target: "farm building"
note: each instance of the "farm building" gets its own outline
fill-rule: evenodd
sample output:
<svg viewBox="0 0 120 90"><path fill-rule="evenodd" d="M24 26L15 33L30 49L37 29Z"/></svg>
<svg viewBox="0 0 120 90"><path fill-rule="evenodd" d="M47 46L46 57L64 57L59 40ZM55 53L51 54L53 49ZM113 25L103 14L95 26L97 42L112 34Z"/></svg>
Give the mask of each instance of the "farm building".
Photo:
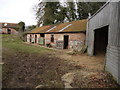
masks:
<svg viewBox="0 0 120 90"><path fill-rule="evenodd" d="M27 33L27 41L28 43L32 43L36 44L45 45L45 32L49 29L53 27L54 26L47 25L49 26L46 26L38 27Z"/></svg>
<svg viewBox="0 0 120 90"><path fill-rule="evenodd" d="M54 47L62 49L70 49L79 50L80 46L85 44L85 39L86 35L85 37L86 31L86 26L87 20L78 20L80 21L75 21L67 23L60 24L53 27L52 29L48 30L46 34L45 35L45 41L46 45L49 44L53 46Z"/></svg>
<svg viewBox="0 0 120 90"><path fill-rule="evenodd" d="M87 20L78 20L80 21L76 21L65 23L60 24L56 25L47 26L39 27L33 30L31 31L33 32L28 33L27 36L27 42L29 42L32 40L29 38L32 38L34 43L40 43L39 40L41 40L40 35L44 34L43 35L44 41L45 46L50 46L55 48L64 49L72 49L77 50L77 51L81 49L80 47L84 45L85 45L86 29Z"/></svg>
<svg viewBox="0 0 120 90"><path fill-rule="evenodd" d="M0 23L0 33L3 34L17 34L17 31L14 29L18 27L18 24L14 23Z"/></svg>
<svg viewBox="0 0 120 90"><path fill-rule="evenodd" d="M120 84L120 2L115 2L109 1L111 2L108 2L100 9L90 18L89 18L87 26L86 39L86 44L88 48L87 53L88 51L88 54L92 56L92 55L96 55L103 54L105 55L105 70L109 71L113 76L116 81Z"/></svg>

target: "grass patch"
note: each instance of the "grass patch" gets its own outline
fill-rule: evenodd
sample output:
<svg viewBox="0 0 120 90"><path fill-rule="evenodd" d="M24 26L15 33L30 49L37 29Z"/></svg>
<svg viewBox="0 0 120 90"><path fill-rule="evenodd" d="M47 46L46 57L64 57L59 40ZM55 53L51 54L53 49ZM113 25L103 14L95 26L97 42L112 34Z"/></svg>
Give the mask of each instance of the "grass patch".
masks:
<svg viewBox="0 0 120 90"><path fill-rule="evenodd" d="M52 52L52 50L44 48L45 47L38 47L30 45L25 44L18 36L12 35L2 35L2 44L3 48L8 48L18 52L22 52L33 53L49 53L51 50Z"/></svg>

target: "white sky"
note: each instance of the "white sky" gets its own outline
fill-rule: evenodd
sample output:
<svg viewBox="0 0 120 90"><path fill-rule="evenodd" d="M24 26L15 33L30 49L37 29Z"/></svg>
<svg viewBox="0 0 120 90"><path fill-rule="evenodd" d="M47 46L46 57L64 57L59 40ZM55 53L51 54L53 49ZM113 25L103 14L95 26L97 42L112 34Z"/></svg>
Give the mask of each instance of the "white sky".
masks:
<svg viewBox="0 0 120 90"><path fill-rule="evenodd" d="M25 22L26 25L35 25L36 23L35 17L35 13L33 9L34 5L35 5L40 1L38 0L0 0L0 22L4 22L15 23L19 23L21 21Z"/></svg>

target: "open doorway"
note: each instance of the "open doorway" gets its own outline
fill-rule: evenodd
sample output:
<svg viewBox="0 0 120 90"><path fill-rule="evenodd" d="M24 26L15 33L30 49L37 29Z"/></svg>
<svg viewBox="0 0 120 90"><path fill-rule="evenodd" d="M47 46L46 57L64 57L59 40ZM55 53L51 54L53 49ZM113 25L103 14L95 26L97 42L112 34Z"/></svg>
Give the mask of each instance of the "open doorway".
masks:
<svg viewBox="0 0 120 90"><path fill-rule="evenodd" d="M38 44L43 45L45 44L45 38L44 40L45 34L44 33L40 33L40 37L38 39Z"/></svg>
<svg viewBox="0 0 120 90"><path fill-rule="evenodd" d="M7 33L10 34L11 34L11 30L9 29L7 29Z"/></svg>
<svg viewBox="0 0 120 90"><path fill-rule="evenodd" d="M30 42L32 42L32 35L30 35Z"/></svg>
<svg viewBox="0 0 120 90"><path fill-rule="evenodd" d="M37 35L35 35L35 43L37 43Z"/></svg>
<svg viewBox="0 0 120 90"><path fill-rule="evenodd" d="M54 43L54 35L51 35L51 42Z"/></svg>
<svg viewBox="0 0 120 90"><path fill-rule="evenodd" d="M43 33L40 34L41 37L45 37L45 34Z"/></svg>
<svg viewBox="0 0 120 90"><path fill-rule="evenodd" d="M94 44L94 55L102 54L105 55L108 43L108 32L109 26L106 26L95 30L94 33L95 31L95 36L94 39L95 37Z"/></svg>
<svg viewBox="0 0 120 90"><path fill-rule="evenodd" d="M64 49L68 49L69 36L68 35L64 35Z"/></svg>

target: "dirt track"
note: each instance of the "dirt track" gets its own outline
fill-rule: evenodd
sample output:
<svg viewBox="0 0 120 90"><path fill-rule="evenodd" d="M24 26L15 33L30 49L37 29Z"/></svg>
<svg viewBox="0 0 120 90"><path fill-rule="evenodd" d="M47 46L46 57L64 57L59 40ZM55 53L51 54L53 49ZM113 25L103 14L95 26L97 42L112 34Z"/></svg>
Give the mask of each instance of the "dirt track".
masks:
<svg viewBox="0 0 120 90"><path fill-rule="evenodd" d="M33 54L28 54L19 52L15 53L15 54L8 58L4 57L4 54L3 57L3 62L5 62L5 64L3 66L3 71L6 71L4 72L3 73L3 87L15 88L19 88L24 87L34 88L39 85L44 85L45 87L49 87L53 88L57 87L60 88L64 87L63 82L61 80L62 75L63 75L68 72L75 69L71 66L63 62L58 58L54 56L52 56L52 54L41 55Z"/></svg>
<svg viewBox="0 0 120 90"><path fill-rule="evenodd" d="M4 61L3 70L3 87L8 88L37 88L35 87L39 88L43 87L48 88L61 88L68 87L64 85L66 85L71 86L69 87L84 88L90 88L90 87L94 88L98 88L103 87L101 88L110 87L118 87L109 74L103 71L103 62L100 58L101 61L97 62L95 57L91 57L86 55L69 55L65 53L62 53L65 51L56 51L56 50L49 53L39 54L33 54L22 52L16 52L11 54L11 51L6 50L8 49L3 48L3 63ZM62 80L62 76L63 78L65 80ZM69 82L66 84L65 83L65 82ZM65 77L67 76L68 78ZM72 80L70 79L73 78Z"/></svg>

